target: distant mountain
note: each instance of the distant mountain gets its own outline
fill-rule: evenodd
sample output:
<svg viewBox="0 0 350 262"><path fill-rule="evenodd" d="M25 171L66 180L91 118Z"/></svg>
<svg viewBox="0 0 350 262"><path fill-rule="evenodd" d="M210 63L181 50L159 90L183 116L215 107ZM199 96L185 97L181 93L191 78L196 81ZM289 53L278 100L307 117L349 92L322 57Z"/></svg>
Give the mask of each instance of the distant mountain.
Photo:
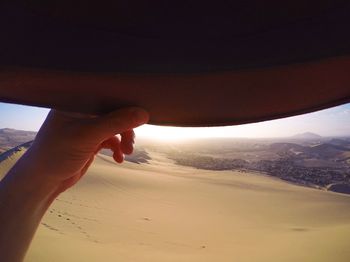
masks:
<svg viewBox="0 0 350 262"><path fill-rule="evenodd" d="M345 148L350 149L350 140L342 139L338 138L334 138L329 141L328 140L328 144Z"/></svg>
<svg viewBox="0 0 350 262"><path fill-rule="evenodd" d="M7 128L2 128L4 129L0 129L0 153L17 146L26 142L34 140L35 136L36 136L36 132L19 130Z"/></svg>
<svg viewBox="0 0 350 262"><path fill-rule="evenodd" d="M274 143L270 145L269 151L274 153L281 157L287 157L291 158L296 157L301 158L308 159L331 160L337 159L338 160L344 159L350 152L350 148L346 148L346 143L341 143L338 140L336 144L328 143L320 143L316 145L309 146L305 146L294 143Z"/></svg>
<svg viewBox="0 0 350 262"><path fill-rule="evenodd" d="M311 157L321 159L331 160L332 159L342 159L344 155L346 155L350 152L349 149L340 145L336 145L327 143L323 143L315 146L310 147L310 153Z"/></svg>
<svg viewBox="0 0 350 262"><path fill-rule="evenodd" d="M322 136L319 135L314 133L308 132L304 132L306 133L297 134L291 137L291 138L296 139L313 140L322 139Z"/></svg>

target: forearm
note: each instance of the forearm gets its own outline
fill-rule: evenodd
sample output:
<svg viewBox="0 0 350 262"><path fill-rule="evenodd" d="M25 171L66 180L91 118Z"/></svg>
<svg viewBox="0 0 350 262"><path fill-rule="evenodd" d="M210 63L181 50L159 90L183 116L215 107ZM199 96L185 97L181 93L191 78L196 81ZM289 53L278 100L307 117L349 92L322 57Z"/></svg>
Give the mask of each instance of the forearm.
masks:
<svg viewBox="0 0 350 262"><path fill-rule="evenodd" d="M123 154L129 154L133 151L134 137L134 128L148 122L149 114L142 109L132 107L123 109L98 117L86 116L55 111L51 111L38 133L33 144L0 183L0 261L13 262L21 262L23 259L38 226L43 216L52 202L59 194L72 186L80 180L92 162L95 154L102 148L108 148L112 150L114 159L118 162L123 162ZM121 140L114 135L120 134ZM0 90L0 97L5 93Z"/></svg>
<svg viewBox="0 0 350 262"><path fill-rule="evenodd" d="M35 163L30 163L30 154L28 151L9 172L6 176L0 183L0 260L10 262L18 262L22 261L39 224L43 216L50 205L59 193L58 187L50 182L37 179L38 176L30 173L35 172Z"/></svg>

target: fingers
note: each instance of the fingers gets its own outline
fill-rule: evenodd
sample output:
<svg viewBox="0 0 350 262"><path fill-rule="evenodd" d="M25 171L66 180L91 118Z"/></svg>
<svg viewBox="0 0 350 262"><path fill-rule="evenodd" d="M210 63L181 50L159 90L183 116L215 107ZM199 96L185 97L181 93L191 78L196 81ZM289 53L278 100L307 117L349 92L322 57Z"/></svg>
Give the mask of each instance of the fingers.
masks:
<svg viewBox="0 0 350 262"><path fill-rule="evenodd" d="M133 129L134 128L148 122L149 116L145 110L138 108L126 108L111 113L104 116L89 119L87 123L88 127L84 130L89 130L85 137L89 140L94 140L100 145L97 149L97 151L104 147L112 150L114 160L119 163L123 162L124 158L124 154L131 154L133 150L134 139L135 135ZM114 135L119 133L121 136L121 141Z"/></svg>
<svg viewBox="0 0 350 262"><path fill-rule="evenodd" d="M122 163L124 160L124 154L117 151L114 151L113 155L113 159L118 163Z"/></svg>
<svg viewBox="0 0 350 262"><path fill-rule="evenodd" d="M113 157L116 162L121 163L122 163L124 159L124 155L121 149L120 142L119 138L115 136L112 137L106 140L101 144L102 148L104 148L111 149L113 152Z"/></svg>
<svg viewBox="0 0 350 262"><path fill-rule="evenodd" d="M121 133L121 140L116 136L112 136L112 137L106 140L101 144L100 148L106 148L114 150L112 151L116 151L119 149L122 153L127 154L131 154L133 150L133 149L135 134L133 130L128 130L128 131Z"/></svg>
<svg viewBox="0 0 350 262"><path fill-rule="evenodd" d="M128 131L121 133L121 149L124 154L128 154L128 155L132 153L133 151L134 144L135 134L133 130L128 130Z"/></svg>
<svg viewBox="0 0 350 262"><path fill-rule="evenodd" d="M124 154L131 154L133 151L134 140L135 134L133 130L129 130L127 131L122 133L121 136L121 142L118 137L114 136L102 142L98 148L98 150L99 150L103 148L111 149L113 152L113 157L115 161L119 163L123 162L124 158Z"/></svg>
<svg viewBox="0 0 350 262"><path fill-rule="evenodd" d="M92 129L90 133L92 139L97 139L101 142L107 138L115 135L116 134L121 134L143 124L147 123L149 119L149 115L145 110L138 108L128 108L124 109L121 109L108 114L104 116L98 117L89 121L89 124ZM128 150L127 145L125 148Z"/></svg>

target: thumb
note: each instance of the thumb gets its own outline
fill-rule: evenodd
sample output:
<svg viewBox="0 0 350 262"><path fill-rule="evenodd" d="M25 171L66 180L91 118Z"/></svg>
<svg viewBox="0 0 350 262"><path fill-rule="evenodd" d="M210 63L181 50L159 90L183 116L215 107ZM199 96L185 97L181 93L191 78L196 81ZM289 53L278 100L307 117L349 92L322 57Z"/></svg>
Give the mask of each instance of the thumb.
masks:
<svg viewBox="0 0 350 262"><path fill-rule="evenodd" d="M126 108L114 111L106 115L101 116L94 119L89 123L92 132L90 132L93 137L98 139L102 141L116 134L119 134L137 127L148 122L149 118L149 114L144 110L140 108L134 107L129 107L131 108Z"/></svg>

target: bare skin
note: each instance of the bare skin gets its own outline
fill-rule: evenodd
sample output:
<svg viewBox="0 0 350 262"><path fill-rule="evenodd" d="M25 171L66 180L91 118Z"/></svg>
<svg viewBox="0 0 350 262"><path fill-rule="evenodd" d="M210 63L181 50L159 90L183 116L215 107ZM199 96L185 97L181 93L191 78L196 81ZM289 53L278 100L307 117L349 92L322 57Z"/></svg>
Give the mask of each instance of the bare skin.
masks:
<svg viewBox="0 0 350 262"><path fill-rule="evenodd" d="M32 146L8 173L0 183L0 260L10 262L22 262L31 241L44 214L57 196L78 182L86 172L93 160L96 153L103 148L109 148L114 152L113 156L116 162L122 163L124 154L131 154L133 150L134 138L133 128L147 123L149 118L148 113L141 109L135 108L125 108L100 117L86 116L60 112L52 110L42 126ZM114 135L120 134L121 140Z"/></svg>

